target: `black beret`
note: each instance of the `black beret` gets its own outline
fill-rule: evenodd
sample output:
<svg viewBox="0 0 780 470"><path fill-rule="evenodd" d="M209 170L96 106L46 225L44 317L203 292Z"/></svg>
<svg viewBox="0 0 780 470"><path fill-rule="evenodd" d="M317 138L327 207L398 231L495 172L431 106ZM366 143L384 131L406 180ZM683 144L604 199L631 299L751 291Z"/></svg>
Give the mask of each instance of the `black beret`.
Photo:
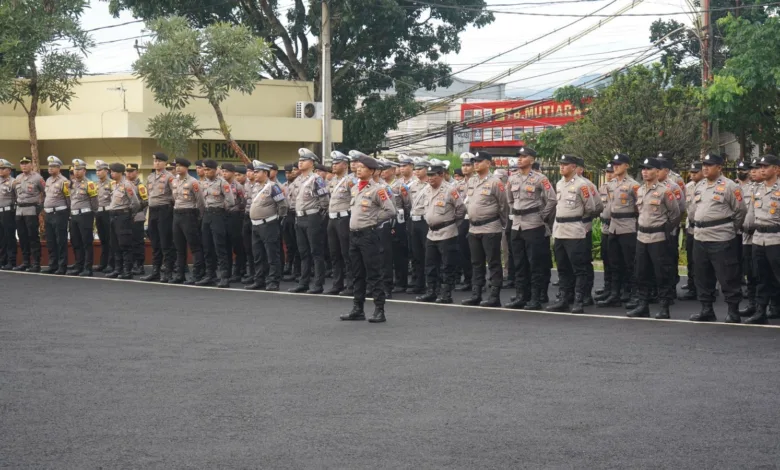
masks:
<svg viewBox="0 0 780 470"><path fill-rule="evenodd" d="M649 157L645 158L643 162L638 165L642 168L653 169L658 169L662 168L662 164L659 158Z"/></svg>
<svg viewBox="0 0 780 470"><path fill-rule="evenodd" d="M360 156L356 161L362 164L367 168L372 170L376 170L379 169L379 162L378 162L374 159L370 157L364 156Z"/></svg>
<svg viewBox="0 0 780 470"><path fill-rule="evenodd" d="M269 163L268 165L271 169L272 170L278 171L279 169L278 165L274 163Z"/></svg>
<svg viewBox="0 0 780 470"><path fill-rule="evenodd" d="M691 166L689 170L691 172L697 172L701 171L702 167L702 163L699 161L695 161L691 163Z"/></svg>
<svg viewBox="0 0 780 470"><path fill-rule="evenodd" d="M163 161L168 161L169 158L168 157L165 153L159 152L155 152L154 154L153 152L153 156L156 160Z"/></svg>
<svg viewBox="0 0 780 470"><path fill-rule="evenodd" d="M190 167L191 163L188 159L184 158L175 158L173 162L174 165L178 165L186 167Z"/></svg>
<svg viewBox="0 0 780 470"><path fill-rule="evenodd" d="M211 159L207 159L202 161L202 165L206 168L212 169L216 169L218 165L216 161Z"/></svg>
<svg viewBox="0 0 780 470"><path fill-rule="evenodd" d="M757 163L758 166L763 166L776 165L780 166L780 157L771 154L767 154L760 157Z"/></svg>
<svg viewBox="0 0 780 470"><path fill-rule="evenodd" d="M113 163L109 165L109 169L113 172L121 173L125 172L126 168L124 164L120 163Z"/></svg>
<svg viewBox="0 0 780 470"><path fill-rule="evenodd" d="M137 171L139 168L138 164L132 163L128 163L126 166L126 171Z"/></svg>
<svg viewBox="0 0 780 470"><path fill-rule="evenodd" d="M284 166L284 170L285 172L289 172L293 170L294 168L295 167L291 164L288 164Z"/></svg>
<svg viewBox="0 0 780 470"><path fill-rule="evenodd" d="M536 151L532 148L523 146L524 147L520 147L516 153L516 156L527 156L536 157L537 155Z"/></svg>
<svg viewBox="0 0 780 470"><path fill-rule="evenodd" d="M630 159L628 155L620 153L618 153L613 156L611 163L614 165L615 164L630 164Z"/></svg>
<svg viewBox="0 0 780 470"><path fill-rule="evenodd" d="M485 160L492 160L493 156L489 153L484 151L478 151L471 160L475 162Z"/></svg>
<svg viewBox="0 0 780 470"><path fill-rule="evenodd" d="M454 170L454 175L464 176L463 173L462 169L458 168L459 169Z"/></svg>
<svg viewBox="0 0 780 470"><path fill-rule="evenodd" d="M234 171L240 174L247 174L247 167L244 165L235 165L235 169Z"/></svg>
<svg viewBox="0 0 780 470"><path fill-rule="evenodd" d="M721 165L725 162L722 156L712 153L714 154L708 154L703 157L702 162L703 165Z"/></svg>
<svg viewBox="0 0 780 470"><path fill-rule="evenodd" d="M319 163L315 163L315 169L318 171L330 172L331 170L331 169L324 165Z"/></svg>
<svg viewBox="0 0 780 470"><path fill-rule="evenodd" d="M561 164L574 164L578 166L584 166L584 162L583 159L575 155L569 154L565 154L560 157L559 162Z"/></svg>
<svg viewBox="0 0 780 470"><path fill-rule="evenodd" d="M234 164L230 163L225 163L221 165L222 170L227 171L236 172L236 167Z"/></svg>
<svg viewBox="0 0 780 470"><path fill-rule="evenodd" d="M195 162L195 166L198 167L203 167L204 165L204 161L202 160L196 160Z"/></svg>

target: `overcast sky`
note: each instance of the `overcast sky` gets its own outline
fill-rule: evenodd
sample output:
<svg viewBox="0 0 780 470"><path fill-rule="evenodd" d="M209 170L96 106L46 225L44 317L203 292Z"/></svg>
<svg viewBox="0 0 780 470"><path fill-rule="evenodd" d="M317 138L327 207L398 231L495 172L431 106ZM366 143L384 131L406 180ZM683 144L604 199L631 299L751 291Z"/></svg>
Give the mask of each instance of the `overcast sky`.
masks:
<svg viewBox="0 0 780 470"><path fill-rule="evenodd" d="M639 56L649 44L649 26L662 13L686 12L689 8L684 0L646 0L626 13L650 16L623 16L615 19L545 59L501 80L507 83L507 90L539 89L566 84L583 76L608 72L629 62ZM572 17L526 16L496 13L496 21L482 29L470 28L461 35L462 47L460 53L446 58L454 72L499 53L551 32L577 19ZM128 72L137 55L133 47L134 39L121 40L143 35L143 22L95 31L91 34L96 42L122 40L117 42L97 45L87 58L89 73L111 73ZM458 75L461 79L484 80L551 48L606 18L588 18L555 34ZM551 0L487 0L491 10L551 14L588 14L608 4L612 0L601 0L564 4L542 4ZM119 18L113 18L108 11L108 3L91 0L92 7L83 17L83 28L90 29L132 21L133 17L125 11ZM626 0L619 0L599 13L611 14L630 3ZM689 16L684 14L675 16L662 16L690 24ZM541 5L515 5L521 2L528 3L537 2Z"/></svg>

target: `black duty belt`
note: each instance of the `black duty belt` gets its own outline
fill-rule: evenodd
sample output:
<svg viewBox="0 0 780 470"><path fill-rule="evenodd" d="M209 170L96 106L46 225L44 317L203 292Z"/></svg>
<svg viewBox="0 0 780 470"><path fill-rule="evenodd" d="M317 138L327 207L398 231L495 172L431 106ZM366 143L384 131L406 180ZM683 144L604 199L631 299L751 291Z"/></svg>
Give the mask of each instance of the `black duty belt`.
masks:
<svg viewBox="0 0 780 470"><path fill-rule="evenodd" d="M757 226L754 230L760 233L780 233L780 226Z"/></svg>
<svg viewBox="0 0 780 470"><path fill-rule="evenodd" d="M609 225L611 221L611 219L609 218L601 218L601 220L602 224L607 225Z"/></svg>
<svg viewBox="0 0 780 470"><path fill-rule="evenodd" d="M521 215L521 216L530 214L540 212L540 207L535 207L537 208L523 209L512 209L512 214L515 215Z"/></svg>
<svg viewBox="0 0 780 470"><path fill-rule="evenodd" d="M127 214L131 214L133 210L129 209L119 209L117 210L108 210L109 214L114 215Z"/></svg>
<svg viewBox="0 0 780 470"><path fill-rule="evenodd" d="M593 218L594 217L586 217L582 218L582 220L583 223L588 223L592 222Z"/></svg>
<svg viewBox="0 0 780 470"><path fill-rule="evenodd" d="M433 225L429 225L429 230L433 231L437 231L454 224L457 222L454 219L443 223Z"/></svg>
<svg viewBox="0 0 780 470"><path fill-rule="evenodd" d="M612 218L617 219L634 219L638 216L634 213L612 213Z"/></svg>
<svg viewBox="0 0 780 470"><path fill-rule="evenodd" d="M207 213L224 213L226 209L222 208L206 208L205 211Z"/></svg>
<svg viewBox="0 0 780 470"><path fill-rule="evenodd" d="M359 229L352 229L351 228L350 233L356 235L363 235L373 231L377 228L377 225L372 225L372 226Z"/></svg>
<svg viewBox="0 0 780 470"><path fill-rule="evenodd" d="M185 213L198 212L198 209L196 208L181 208L177 209L174 209L174 212L177 213Z"/></svg>
<svg viewBox="0 0 780 470"><path fill-rule="evenodd" d="M490 218L483 220L478 221L470 220L470 225L474 227L482 226L500 220L500 216L495 216Z"/></svg>
<svg viewBox="0 0 780 470"><path fill-rule="evenodd" d="M30 207L34 207L39 205L39 203L20 203L16 205L20 208Z"/></svg>
<svg viewBox="0 0 780 470"><path fill-rule="evenodd" d="M555 221L561 223L563 223L584 222L586 220L581 217L556 217Z"/></svg>
<svg viewBox="0 0 780 470"><path fill-rule="evenodd" d="M694 227L701 228L706 228L724 225L729 223L733 223L733 219L729 217L730 218L717 219L717 220L698 222L700 221L694 221Z"/></svg>
<svg viewBox="0 0 780 470"><path fill-rule="evenodd" d="M641 232L646 233L657 233L666 232L666 227L662 225L663 226L654 227L650 227L638 226L638 230Z"/></svg>
<svg viewBox="0 0 780 470"><path fill-rule="evenodd" d="M150 211L170 210L173 206L171 205L163 204L161 205L153 206L149 206Z"/></svg>

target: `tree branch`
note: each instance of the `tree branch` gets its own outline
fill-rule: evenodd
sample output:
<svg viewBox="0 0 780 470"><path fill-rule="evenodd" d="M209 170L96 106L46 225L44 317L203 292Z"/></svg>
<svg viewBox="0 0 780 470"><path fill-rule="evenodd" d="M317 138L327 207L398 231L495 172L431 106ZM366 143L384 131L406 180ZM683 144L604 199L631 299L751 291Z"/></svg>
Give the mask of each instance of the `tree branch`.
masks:
<svg viewBox="0 0 780 470"><path fill-rule="evenodd" d="M263 12L270 23L274 32L278 34L283 41L288 60L292 68L301 80L308 80L308 75L305 68L298 60L297 56L294 51L293 43L287 31L277 17L271 6L267 0L259 0L260 5Z"/></svg>

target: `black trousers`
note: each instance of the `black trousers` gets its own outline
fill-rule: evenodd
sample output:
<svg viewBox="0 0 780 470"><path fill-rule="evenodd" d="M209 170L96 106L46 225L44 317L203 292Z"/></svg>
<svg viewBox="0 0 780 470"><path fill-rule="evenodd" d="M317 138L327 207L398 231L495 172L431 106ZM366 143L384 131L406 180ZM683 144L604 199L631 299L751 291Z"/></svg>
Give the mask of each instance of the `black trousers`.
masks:
<svg viewBox="0 0 780 470"><path fill-rule="evenodd" d="M528 295L535 289L542 289L546 269L549 273L548 267L550 255L549 240L546 236L546 229L543 225L537 228L526 230L512 230L511 241L514 259L516 276L515 281L516 291Z"/></svg>
<svg viewBox="0 0 780 470"><path fill-rule="evenodd" d="M393 262L395 274L395 279L394 284L399 287L408 288L409 260L409 250L407 228L409 222L400 223L396 222L395 226L392 231L392 244Z"/></svg>
<svg viewBox="0 0 780 470"><path fill-rule="evenodd" d="M5 212L0 213L0 265L5 266L5 265L16 266L17 258L16 220L14 212L9 210Z"/></svg>
<svg viewBox="0 0 780 470"><path fill-rule="evenodd" d="M244 213L242 221L242 238L246 257L249 261L246 266L248 276L254 277L255 273L255 268L253 248L253 232L254 232L249 213Z"/></svg>
<svg viewBox="0 0 780 470"><path fill-rule="evenodd" d="M753 265L756 282L756 302L760 305L767 306L770 302L770 300L776 297L780 291L780 245L771 245L767 246L753 245L752 250Z"/></svg>
<svg viewBox="0 0 780 470"><path fill-rule="evenodd" d="M675 229L675 233L671 234L668 239L668 244L671 256L668 261L674 268L672 273L674 282L675 290L676 292L676 287L680 280L679 271L680 270L676 268L679 264L679 229ZM741 245L741 236L738 244ZM741 256L741 250L737 253Z"/></svg>
<svg viewBox="0 0 780 470"><path fill-rule="evenodd" d="M244 213L237 211L232 211L227 213L226 241L226 247L228 262L228 275L240 275L245 271L247 262L246 253L244 247L242 230ZM235 259L236 272L233 272L233 260ZM278 227L278 222L275 222Z"/></svg>
<svg viewBox="0 0 780 470"><path fill-rule="evenodd" d="M217 276L217 269L220 277L227 277L229 261L226 242L227 234L227 215L225 211L221 209L217 210L207 209L203 217L201 228L205 263L208 275L213 278Z"/></svg>
<svg viewBox="0 0 780 470"><path fill-rule="evenodd" d="M113 257L111 253L110 221L110 213L106 210L95 213L95 224L100 242L101 248L99 267L104 268L108 266L113 266Z"/></svg>
<svg viewBox="0 0 780 470"><path fill-rule="evenodd" d="M418 221L410 221L411 226L410 241L410 250L412 257L413 278L416 284L412 287L423 289L425 288L425 257L428 229L428 223L424 220Z"/></svg>
<svg viewBox="0 0 780 470"><path fill-rule="evenodd" d="M613 274L613 269L611 265L610 250L610 237L607 231L610 226L602 224L601 241L601 257L603 264L604 275L603 273L605 287L610 287L612 284Z"/></svg>
<svg viewBox="0 0 780 470"><path fill-rule="evenodd" d="M66 271L68 262L68 254L67 250L68 242L68 226L69 210L62 210L60 211L45 214L45 228L48 256L49 254L49 267L52 269Z"/></svg>
<svg viewBox="0 0 780 470"><path fill-rule="evenodd" d="M472 266L472 282L474 286L484 287L489 281L489 286L500 288L503 281L503 275L501 261L501 250L502 232L493 233L479 234L469 233L469 242Z"/></svg>
<svg viewBox="0 0 780 470"><path fill-rule="evenodd" d="M741 248L742 252L741 263L743 276L745 276L747 283L747 290L748 298L754 298L756 294L757 282L756 276L754 272L752 250L753 252L753 246L751 242L750 244L743 244Z"/></svg>
<svg viewBox="0 0 780 470"><path fill-rule="evenodd" d="M387 294L391 293L393 289L393 263L392 220L382 223L377 229L380 240L380 251L381 263L380 267L381 277L381 285Z"/></svg>
<svg viewBox="0 0 780 470"><path fill-rule="evenodd" d="M457 281L456 276L456 270L458 255L458 243L457 236L448 239L437 241L427 240L425 262L425 272L428 289L432 290L437 293L439 292L439 280L442 279L444 285L449 285L451 290Z"/></svg>
<svg viewBox="0 0 780 470"><path fill-rule="evenodd" d="M111 250L114 260L114 266L117 271L123 271L129 274L132 269L133 261L133 247L132 218L129 211L115 212L110 213L110 228Z"/></svg>
<svg viewBox="0 0 780 470"><path fill-rule="evenodd" d="M580 239L555 239L554 246L554 252L558 270L559 282L559 286L565 297L570 300L576 293L583 296L587 293L588 279L588 264L592 267L588 250L588 238Z"/></svg>
<svg viewBox="0 0 780 470"><path fill-rule="evenodd" d="M75 259L75 268L80 271L86 269L92 269L94 250L94 234L93 230L94 220L94 213L90 212L87 213L72 215L70 223L70 237Z"/></svg>
<svg viewBox="0 0 780 470"><path fill-rule="evenodd" d="M39 220L38 215L31 215L29 216L16 216L16 222L17 232L22 251L22 264L27 265L40 266L41 260L41 247L39 229Z"/></svg>
<svg viewBox="0 0 780 470"><path fill-rule="evenodd" d="M325 230L322 217L318 212L307 216L297 217L296 224L296 230L298 249L301 260L301 272L300 285L308 287L313 277L314 289L322 288L324 284L325 274L325 263L324 259L323 234Z"/></svg>
<svg viewBox="0 0 780 470"><path fill-rule="evenodd" d="M516 262L514 256L514 252L512 244L512 240L511 236L512 232L512 220L508 220L507 226L505 230L505 234L507 242L508 251L507 256L507 279L511 282L515 281L517 276L516 271ZM527 278L527 272L526 275Z"/></svg>
<svg viewBox="0 0 780 470"><path fill-rule="evenodd" d="M145 221L133 221L132 227L133 237L133 255L134 263L137 265L143 266L145 261L145 236L144 229Z"/></svg>
<svg viewBox="0 0 780 470"><path fill-rule="evenodd" d="M686 232L685 236L687 259L687 269L688 273L687 278L687 283L690 289L692 289L695 293L695 271L694 248L694 234Z"/></svg>
<svg viewBox="0 0 780 470"><path fill-rule="evenodd" d="M736 250L737 246L733 240L725 242L705 242L696 240L694 244L696 292L700 301L711 303L715 301L715 288L718 281L727 304L738 304L741 299L741 271Z"/></svg>
<svg viewBox="0 0 780 470"><path fill-rule="evenodd" d="M587 251L588 258L587 269L587 278L585 290L584 295L591 295L595 279L595 274L593 264L592 249L593 245L592 240L592 231L588 231L586 235Z"/></svg>
<svg viewBox="0 0 780 470"><path fill-rule="evenodd" d="M375 229L362 230L350 232L350 261L354 279L354 300L362 303L365 301L367 292L371 292L375 305L382 307L385 303L385 292L381 285L380 260L380 244L379 235Z"/></svg>
<svg viewBox="0 0 780 470"><path fill-rule="evenodd" d="M551 237L548 235L545 236L546 255L545 259L546 261L546 265L543 272L542 285L543 291L547 289L551 281L551 274L553 266L553 254L551 241Z"/></svg>
<svg viewBox="0 0 780 470"><path fill-rule="evenodd" d="M173 226L173 207L169 205L149 207L149 214L148 233L152 250L152 262L154 267L159 268L164 268L167 272L172 273L174 269L176 254L176 249L173 242L172 228Z"/></svg>
<svg viewBox="0 0 780 470"><path fill-rule="evenodd" d="M281 280L281 253L279 241L281 236L281 225L274 220L269 223L252 226L252 252L254 256L253 262L254 266L254 279L256 283L263 284L273 284L278 286Z"/></svg>
<svg viewBox="0 0 780 470"><path fill-rule="evenodd" d="M201 228L198 219L198 209L182 209L178 210L174 210L173 225L172 229L174 242L177 254L177 260L176 264L177 276L184 277L184 270L187 263L187 251L188 245L193 257L193 276L197 279L201 279L204 272L204 259L201 235Z"/></svg>
<svg viewBox="0 0 780 470"><path fill-rule="evenodd" d="M340 289L353 286L349 255L349 229L350 217L346 216L333 219L329 219L327 228L329 249L333 272L333 287Z"/></svg>
<svg viewBox="0 0 780 470"><path fill-rule="evenodd" d="M286 247L285 264L292 266L293 273L300 274L301 270L301 259L298 247L296 227L296 216L293 209L291 208L288 213L283 225L283 236Z"/></svg>
<svg viewBox="0 0 780 470"><path fill-rule="evenodd" d="M472 271L470 250L468 236L470 225L468 220L459 221L458 228L458 244L459 250L458 261L462 270L465 284L471 284L472 276Z"/></svg>
<svg viewBox="0 0 780 470"><path fill-rule="evenodd" d="M637 232L632 233L618 234L610 234L609 239L609 245L608 249L613 279L612 292L619 292L622 284L623 292L630 292L634 289L637 279L635 264L637 257L636 253L637 245ZM668 257L664 257L664 259L668 261Z"/></svg>
<svg viewBox="0 0 780 470"><path fill-rule="evenodd" d="M672 300L675 292L674 275L671 269L673 261L673 255L668 248L670 244L667 240L653 243L643 243L636 240L635 251L635 274L638 284L637 295L638 299L645 302L649 300L652 287L657 287L659 300Z"/></svg>

